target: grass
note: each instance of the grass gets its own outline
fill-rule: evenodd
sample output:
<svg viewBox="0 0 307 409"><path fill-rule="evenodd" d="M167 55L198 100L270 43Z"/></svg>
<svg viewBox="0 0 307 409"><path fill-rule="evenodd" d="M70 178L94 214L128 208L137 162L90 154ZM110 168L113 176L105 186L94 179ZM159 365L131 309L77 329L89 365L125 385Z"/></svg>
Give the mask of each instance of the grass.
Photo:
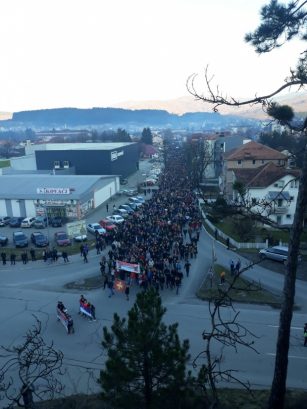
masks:
<svg viewBox="0 0 307 409"><path fill-rule="evenodd" d="M10 160L0 160L0 168L10 167Z"/></svg>
<svg viewBox="0 0 307 409"><path fill-rule="evenodd" d="M253 237L260 238L263 242L269 235L276 241L281 241L284 243L289 243L289 231L285 230L272 229L268 228L260 227L255 227L253 233ZM232 219L230 218L224 218L223 221L216 223L216 227L226 234L231 237L238 242L242 241L239 235L234 231ZM302 232L301 241L303 242L307 242L307 231Z"/></svg>
<svg viewBox="0 0 307 409"><path fill-rule="evenodd" d="M247 303L264 304L279 308L281 303L281 298L273 294L266 290L262 289L260 285L256 282L250 282L242 277L238 277L235 284L235 288L230 290L229 295L233 302ZM229 270L223 266L216 264L214 267L214 276L212 282L212 288L209 277L207 277L200 288L197 292L198 297L203 300L213 300L219 297L220 291L223 288L220 284L220 275L223 270L226 273L225 278L226 283L223 285L226 290L233 279Z"/></svg>

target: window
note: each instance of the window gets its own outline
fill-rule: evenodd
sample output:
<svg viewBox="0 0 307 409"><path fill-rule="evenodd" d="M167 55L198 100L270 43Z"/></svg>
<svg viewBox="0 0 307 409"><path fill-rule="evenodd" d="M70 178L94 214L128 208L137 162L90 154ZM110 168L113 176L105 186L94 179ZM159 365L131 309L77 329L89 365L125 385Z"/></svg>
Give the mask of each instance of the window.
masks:
<svg viewBox="0 0 307 409"><path fill-rule="evenodd" d="M240 160L237 161L238 165L239 165L243 162Z"/></svg>
<svg viewBox="0 0 307 409"><path fill-rule="evenodd" d="M290 184L290 187L293 188L297 188L298 186L298 181L296 180L292 180Z"/></svg>
<svg viewBox="0 0 307 409"><path fill-rule="evenodd" d="M291 214L287 214L286 217L286 218L290 219L291 218Z"/></svg>
<svg viewBox="0 0 307 409"><path fill-rule="evenodd" d="M294 196L290 196L290 201L293 201L294 200Z"/></svg>
<svg viewBox="0 0 307 409"><path fill-rule="evenodd" d="M63 167L65 168L69 168L69 161L63 161Z"/></svg>
<svg viewBox="0 0 307 409"><path fill-rule="evenodd" d="M261 163L264 164L266 162L263 160L261 160Z"/></svg>
<svg viewBox="0 0 307 409"><path fill-rule="evenodd" d="M59 169L60 167L60 161L54 161L54 169Z"/></svg>
<svg viewBox="0 0 307 409"><path fill-rule="evenodd" d="M256 164L256 160L254 160L252 162L254 166Z"/></svg>
<svg viewBox="0 0 307 409"><path fill-rule="evenodd" d="M283 201L282 199L278 199L277 203L278 207L282 207Z"/></svg>

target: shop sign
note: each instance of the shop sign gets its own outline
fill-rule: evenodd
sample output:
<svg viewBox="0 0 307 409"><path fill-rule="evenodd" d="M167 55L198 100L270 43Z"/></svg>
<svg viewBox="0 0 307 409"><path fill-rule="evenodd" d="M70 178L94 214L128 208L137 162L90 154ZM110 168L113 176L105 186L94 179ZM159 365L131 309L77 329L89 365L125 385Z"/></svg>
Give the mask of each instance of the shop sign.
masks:
<svg viewBox="0 0 307 409"><path fill-rule="evenodd" d="M69 188L61 188L43 187L38 187L37 190L37 194L41 194L56 195L66 195L71 193L71 189Z"/></svg>
<svg viewBox="0 0 307 409"><path fill-rule="evenodd" d="M112 151L111 154L111 161L114 161L118 159L118 157L122 156L124 155L124 151L123 150L121 151Z"/></svg>

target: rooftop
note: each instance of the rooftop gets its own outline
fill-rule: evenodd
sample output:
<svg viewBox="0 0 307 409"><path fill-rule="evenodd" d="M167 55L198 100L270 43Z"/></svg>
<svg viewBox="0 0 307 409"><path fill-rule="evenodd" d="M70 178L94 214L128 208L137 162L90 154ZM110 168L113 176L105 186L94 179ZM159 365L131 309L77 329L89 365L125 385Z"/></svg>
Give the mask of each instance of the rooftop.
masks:
<svg viewBox="0 0 307 409"><path fill-rule="evenodd" d="M254 141L252 141L247 143L236 149L229 152L225 155L225 159L227 159L227 161L238 160L287 160L287 156L276 150Z"/></svg>
<svg viewBox="0 0 307 409"><path fill-rule="evenodd" d="M266 164L257 168L251 169L234 169L233 171L235 174L237 180L243 183L248 187L260 188L264 188L269 186L278 180L285 176L290 175L294 177L294 178L298 178L300 174L299 170L290 169L286 169L282 167L277 166L272 161Z"/></svg>
<svg viewBox="0 0 307 409"><path fill-rule="evenodd" d="M119 142L121 143L113 142L108 143L54 143L46 144L30 145L33 150L39 149L40 150L49 150L47 151L56 150L112 150L119 149L128 146L136 143L131 142Z"/></svg>
<svg viewBox="0 0 307 409"><path fill-rule="evenodd" d="M23 199L68 200L73 199L78 200L80 196L88 191L95 186L98 185L102 187L108 185L115 176L111 175L99 176L101 175L64 175L26 174L22 175L11 174L0 176L0 183L1 187L0 192L0 199ZM68 189L69 193L67 194L53 194L39 193L38 188Z"/></svg>

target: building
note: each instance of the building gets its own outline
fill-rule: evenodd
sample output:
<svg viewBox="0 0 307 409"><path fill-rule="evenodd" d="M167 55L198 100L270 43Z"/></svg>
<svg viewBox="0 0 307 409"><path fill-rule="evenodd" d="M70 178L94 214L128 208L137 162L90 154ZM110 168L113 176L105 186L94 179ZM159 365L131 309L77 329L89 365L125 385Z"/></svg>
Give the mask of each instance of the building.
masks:
<svg viewBox="0 0 307 409"><path fill-rule="evenodd" d="M224 193L227 200L232 200L233 195L233 191L232 187L234 182L233 175L233 169L239 169L246 170L259 168L260 167L271 162L272 163L279 167L285 167L287 163L287 156L276 150L254 141L247 142L238 148L230 151L224 155L224 169L223 173L224 177L223 188Z"/></svg>
<svg viewBox="0 0 307 409"><path fill-rule="evenodd" d="M17 170L32 170L61 172L78 175L117 175L126 177L133 173L138 169L139 155L138 143L77 143L39 144L33 145L29 143L25 146L26 157L17 158L11 162L11 166Z"/></svg>
<svg viewBox="0 0 307 409"><path fill-rule="evenodd" d="M298 179L300 174L299 170L288 169L278 166L271 161L257 168L251 169L233 169L232 172L234 181L242 183L246 189L245 199L250 205L255 204L251 209L252 211L260 214L265 217L269 217L271 220L280 225L292 225L296 206L299 183ZM236 192L233 192L233 200L238 199Z"/></svg>
<svg viewBox="0 0 307 409"><path fill-rule="evenodd" d="M96 208L117 192L120 188L119 177L113 176L85 175L81 176L44 174L11 174L0 176L1 189L0 192L0 212L1 216L29 217L42 215L46 214L50 217L59 216L68 220L76 220L84 218L91 210Z"/></svg>

